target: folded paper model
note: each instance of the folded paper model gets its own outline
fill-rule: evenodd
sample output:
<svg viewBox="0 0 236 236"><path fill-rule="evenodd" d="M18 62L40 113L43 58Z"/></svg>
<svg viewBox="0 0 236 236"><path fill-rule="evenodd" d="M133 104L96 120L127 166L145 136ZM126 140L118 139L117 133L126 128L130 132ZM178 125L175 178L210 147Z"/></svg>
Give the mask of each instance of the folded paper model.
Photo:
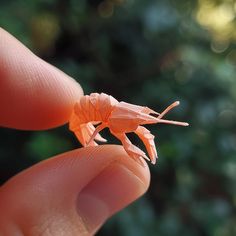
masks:
<svg viewBox="0 0 236 236"><path fill-rule="evenodd" d="M149 130L141 125L160 123L188 126L188 123L162 119L163 116L174 107L179 105L178 101L173 103L160 113L154 111L147 107L139 106L124 102L119 102L111 96L104 93L92 93L92 94L83 96L75 105L69 122L69 129L74 132L80 143L84 146L94 146L98 145L96 141L104 142L108 141L98 133L104 128L108 127L113 135L120 140L125 150L129 156L137 160L142 157L148 160L155 164L157 158L157 154L154 139L154 135L151 134ZM150 157L149 159L143 151L131 143L126 134L132 132L136 133L144 144Z"/></svg>

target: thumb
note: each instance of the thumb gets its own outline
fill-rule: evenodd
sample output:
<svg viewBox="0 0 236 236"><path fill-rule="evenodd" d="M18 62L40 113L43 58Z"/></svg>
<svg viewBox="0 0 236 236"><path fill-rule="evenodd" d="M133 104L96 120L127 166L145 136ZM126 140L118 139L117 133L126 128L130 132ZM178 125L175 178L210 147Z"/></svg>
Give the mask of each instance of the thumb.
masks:
<svg viewBox="0 0 236 236"><path fill-rule="evenodd" d="M113 145L104 145L102 146L83 148L66 153L42 162L22 172L10 180L0 188L0 208L2 213L0 216L0 235L73 235L93 235L110 216L117 212L142 195L148 188L150 177L149 170L145 162L140 164L128 157L122 147Z"/></svg>

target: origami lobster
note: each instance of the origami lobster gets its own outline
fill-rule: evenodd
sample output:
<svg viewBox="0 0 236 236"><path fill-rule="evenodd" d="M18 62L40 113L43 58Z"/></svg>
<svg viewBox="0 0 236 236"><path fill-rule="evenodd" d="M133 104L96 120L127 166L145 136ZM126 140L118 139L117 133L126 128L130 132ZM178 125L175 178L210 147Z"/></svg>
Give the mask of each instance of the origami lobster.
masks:
<svg viewBox="0 0 236 236"><path fill-rule="evenodd" d="M149 130L141 125L148 124L161 123L179 125L184 126L188 126L188 123L169 120L162 119L163 116L175 106L179 105L178 101L174 102L161 113L156 112L147 107L135 105L124 102L119 102L111 96L104 93L99 94L97 93L92 93L92 94L83 96L75 105L69 123L69 129L74 132L80 143L84 146L94 146L99 145L94 141L106 142L106 140L98 133L105 128L108 127L113 135L120 140L125 150L129 156L135 159L142 157L148 160L155 164L157 158L157 154L154 139L154 135L151 134ZM126 133L134 132L143 142L151 159L149 159L143 151L131 143L131 142L126 135Z"/></svg>

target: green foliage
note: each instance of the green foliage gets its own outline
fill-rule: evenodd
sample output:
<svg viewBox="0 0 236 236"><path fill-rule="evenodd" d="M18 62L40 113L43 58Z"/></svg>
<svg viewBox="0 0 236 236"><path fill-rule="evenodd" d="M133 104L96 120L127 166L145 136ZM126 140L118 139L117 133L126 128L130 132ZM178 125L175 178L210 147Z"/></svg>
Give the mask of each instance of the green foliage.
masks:
<svg viewBox="0 0 236 236"><path fill-rule="evenodd" d="M236 235L236 187L236 83L235 76L236 54L235 20L230 16L235 13L234 1L194 0L190 1L156 0L145 1L137 0L85 0L81 1L39 0L1 1L0 16L0 25L21 40L42 58L55 65L78 80L87 94L95 91L108 93L121 100L150 107L155 110L160 111L174 100L181 100L181 106L167 116L172 119L187 121L191 124L189 128L162 126L152 126L152 133L157 137L156 142L160 158L156 166L151 166L152 180L150 188L145 196L130 207L111 219L98 235L125 235L129 236L154 235L186 235L227 236ZM0 167L3 174L6 169L12 174L30 165L34 162L77 146L75 138L64 130L58 129L45 132L26 132L4 130L0 134L4 138L0 150ZM2 181L8 179L10 174L2 175ZM109 140L113 140L106 132Z"/></svg>
<svg viewBox="0 0 236 236"><path fill-rule="evenodd" d="M38 135L37 133L32 135L31 138L27 144L26 148L26 152L30 154L31 154L32 158L36 158L37 161L42 160L51 156L56 155L71 149L72 145L70 144L69 140L57 135L50 134L49 130L48 132L40 132Z"/></svg>

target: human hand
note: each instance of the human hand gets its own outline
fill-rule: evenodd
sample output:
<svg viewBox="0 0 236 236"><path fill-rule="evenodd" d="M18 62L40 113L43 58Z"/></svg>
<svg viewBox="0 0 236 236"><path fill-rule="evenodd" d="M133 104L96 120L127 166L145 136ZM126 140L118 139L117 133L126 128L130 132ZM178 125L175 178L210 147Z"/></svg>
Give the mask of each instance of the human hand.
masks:
<svg viewBox="0 0 236 236"><path fill-rule="evenodd" d="M147 190L150 179L149 169L146 164L140 165L128 156L122 147L114 145L103 145L95 147L82 148L68 152L41 162L13 177L0 188L0 236L26 235L33 236L41 235L45 236L64 235L93 235L109 217L139 197ZM28 130L39 130L51 128L64 124L68 121L73 105L84 93L78 83L62 72L38 58L7 32L0 28L0 125L5 127Z"/></svg>

